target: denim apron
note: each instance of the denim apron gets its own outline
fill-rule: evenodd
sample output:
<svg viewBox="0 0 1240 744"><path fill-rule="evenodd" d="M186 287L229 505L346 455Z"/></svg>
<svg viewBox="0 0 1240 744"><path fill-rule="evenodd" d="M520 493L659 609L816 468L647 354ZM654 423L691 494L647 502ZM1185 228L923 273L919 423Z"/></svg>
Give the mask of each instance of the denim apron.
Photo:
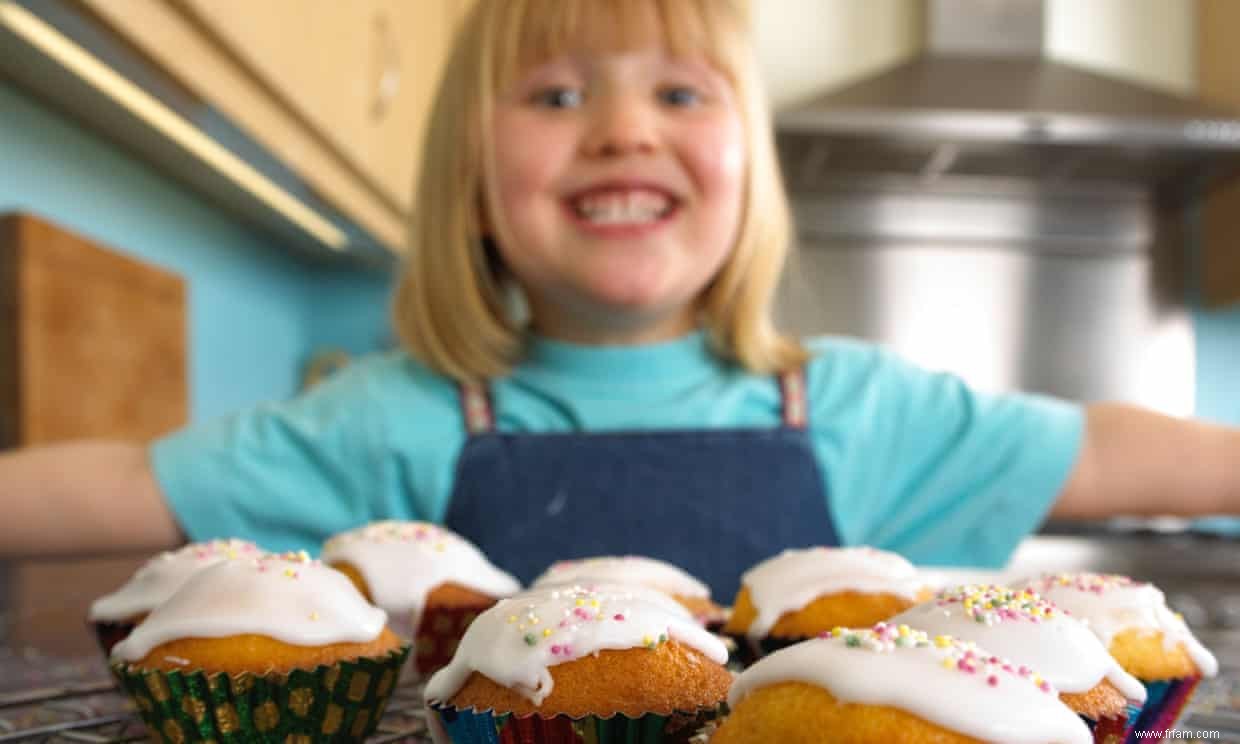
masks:
<svg viewBox="0 0 1240 744"><path fill-rule="evenodd" d="M445 519L445 525L474 542L494 562L527 584L556 560L605 555L642 555L671 562L708 584L717 602L732 602L742 571L786 548L840 544L827 508L824 482L808 436L803 373L799 370L780 376L783 422L773 429L540 433L502 433L495 431L493 411L484 388L462 385L461 400L469 434L458 461L452 498Z"/></svg>

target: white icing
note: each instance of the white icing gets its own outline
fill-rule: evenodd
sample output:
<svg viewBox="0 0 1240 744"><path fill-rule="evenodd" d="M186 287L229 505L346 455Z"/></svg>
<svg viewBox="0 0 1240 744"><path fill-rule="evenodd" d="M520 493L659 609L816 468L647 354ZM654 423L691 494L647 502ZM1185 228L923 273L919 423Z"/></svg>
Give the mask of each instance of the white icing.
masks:
<svg viewBox="0 0 1240 744"><path fill-rule="evenodd" d="M674 565L657 559L640 556L601 556L583 559L560 561L551 566L532 583L534 587L597 583L616 583L640 585L683 597L710 598L709 587Z"/></svg>
<svg viewBox="0 0 1240 744"><path fill-rule="evenodd" d="M134 662L146 656L152 648L170 641L188 638L220 638L246 634L265 636L296 646L318 646L344 642L359 643L374 641L386 626L386 612L369 604L347 577L302 553L222 562L196 573L171 597L151 613L133 632L113 649L113 659Z"/></svg>
<svg viewBox="0 0 1240 744"><path fill-rule="evenodd" d="M1087 624L1108 649L1116 635L1125 630L1134 630L1161 633L1165 649L1171 650L1182 644L1186 652L1203 675L1213 677L1218 673L1218 660L1198 641L1182 618L1168 608L1163 592L1152 584L1134 581L1126 577L1085 573L1071 574L1049 574L1029 583L1029 588L1045 597Z"/></svg>
<svg viewBox="0 0 1240 744"><path fill-rule="evenodd" d="M381 521L334 536L324 546L321 557L328 564L349 563L359 571L375 604L391 613L413 613L413 627L417 627L429 593L443 584L453 583L492 597L505 597L520 591L521 585L515 578L494 566L477 547L452 531L433 524L421 522Z"/></svg>
<svg viewBox="0 0 1240 744"><path fill-rule="evenodd" d="M784 613L800 610L821 596L848 591L876 594L894 594L914 601L924 585L915 567L900 555L867 547L837 548L816 547L807 549L787 550L776 556L760 563L742 575L742 584L747 590L758 614L746 633L749 638L757 639L765 637Z"/></svg>
<svg viewBox="0 0 1240 744"><path fill-rule="evenodd" d="M537 598L545 596L549 591L555 589L583 594L595 593L608 596L622 595L651 604L677 617L689 618L693 615L686 607L665 592L645 586L612 582L606 583L590 583L566 585L536 586L515 595L510 599L519 599L526 596Z"/></svg>
<svg viewBox="0 0 1240 744"><path fill-rule="evenodd" d="M1040 689L1029 674L1021 676L1010 663L998 658L989 665L990 653L961 642L927 643L923 634L909 633L910 645L898 646L879 626L872 631L847 631L839 637L806 641L769 654L741 674L730 688L729 705L734 707L754 690L781 682L794 681L819 686L846 703L895 707L951 731L985 741L1021 744L1089 744L1093 737L1084 722L1060 701L1052 688ZM960 662L966 651L974 653L971 661Z"/></svg>
<svg viewBox="0 0 1240 744"><path fill-rule="evenodd" d="M641 591L633 587L615 586L590 591L578 587L538 589L504 600L478 616L468 628L450 664L432 675L424 692L428 701L449 702L474 671L525 696L534 704L539 706L554 689L549 667L602 651L650 647L670 638L695 649L720 665L728 660L725 645L684 614L676 614L642 596Z"/></svg>
<svg viewBox="0 0 1240 744"><path fill-rule="evenodd" d="M177 550L164 552L150 559L118 590L94 601L90 607L89 618L92 622L115 622L124 621L148 613L166 600L193 575L205 568L225 560L240 558L254 558L264 553L256 544L247 541L231 539L190 544Z"/></svg>
<svg viewBox="0 0 1240 744"><path fill-rule="evenodd" d="M942 592L934 599L911 608L888 621L894 624L903 624L933 634L941 634L973 642L989 651L1034 669L1062 692L1081 693L1092 689L1105 678L1130 700L1144 702L1146 694L1143 684L1122 670L1107 650L1085 625L1035 594L1015 592L1007 588L988 585L972 585ZM995 595L1011 598L994 609L982 609Z"/></svg>

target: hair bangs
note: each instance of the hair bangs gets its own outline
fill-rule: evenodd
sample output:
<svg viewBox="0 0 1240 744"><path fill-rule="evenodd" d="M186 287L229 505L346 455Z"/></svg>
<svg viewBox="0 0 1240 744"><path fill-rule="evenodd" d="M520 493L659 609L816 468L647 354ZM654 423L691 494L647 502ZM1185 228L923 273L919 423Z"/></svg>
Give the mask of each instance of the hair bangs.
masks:
<svg viewBox="0 0 1240 744"><path fill-rule="evenodd" d="M493 18L490 79L495 83L495 92L507 89L519 77L534 67L572 52L591 54L620 52L642 48L653 43L662 45L675 57L702 57L735 84L739 50L744 47L743 35L746 22L743 7L737 2L721 0L507 0Z"/></svg>

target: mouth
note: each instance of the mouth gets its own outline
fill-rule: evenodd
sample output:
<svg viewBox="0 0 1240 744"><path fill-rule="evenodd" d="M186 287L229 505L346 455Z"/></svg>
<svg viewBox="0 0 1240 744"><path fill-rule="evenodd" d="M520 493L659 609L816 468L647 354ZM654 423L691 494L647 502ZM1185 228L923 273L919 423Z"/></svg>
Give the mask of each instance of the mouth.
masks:
<svg viewBox="0 0 1240 744"><path fill-rule="evenodd" d="M604 227L637 226L653 224L668 218L678 207L678 200L664 191L647 187L617 187L596 189L571 197L567 201L567 206L578 219L587 224Z"/></svg>

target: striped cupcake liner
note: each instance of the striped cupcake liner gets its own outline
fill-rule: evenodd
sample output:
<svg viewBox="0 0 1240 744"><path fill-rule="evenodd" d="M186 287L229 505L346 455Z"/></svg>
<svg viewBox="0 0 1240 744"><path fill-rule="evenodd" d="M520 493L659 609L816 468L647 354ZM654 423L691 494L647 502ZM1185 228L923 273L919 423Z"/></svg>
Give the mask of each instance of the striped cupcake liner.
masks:
<svg viewBox="0 0 1240 744"><path fill-rule="evenodd" d="M1130 732L1131 728L1129 716L1125 715L1096 720L1081 716L1091 731L1095 744L1123 744Z"/></svg>
<svg viewBox="0 0 1240 744"><path fill-rule="evenodd" d="M1132 742L1139 741L1135 733L1152 734L1162 734L1174 728L1201 680L1200 675L1181 679L1145 682L1147 697L1145 704L1141 709L1127 741ZM1147 737L1140 741L1149 741Z"/></svg>
<svg viewBox="0 0 1240 744"><path fill-rule="evenodd" d="M699 732L720 714L720 708L709 708L694 712L679 712L669 715L649 714L635 718L619 714L609 718L590 716L575 718L563 715L546 718L536 715L519 716L488 711L480 712L471 709L459 710L451 705L430 703L431 726L439 742L463 744L689 744L700 741Z"/></svg>
<svg viewBox="0 0 1240 744"><path fill-rule="evenodd" d="M307 670L260 675L146 670L127 664L116 664L111 667L125 691L132 697L154 740L170 744L211 741L221 744L308 744L312 742L358 742L375 731L409 653L409 646L404 646L380 658L362 658Z"/></svg>

